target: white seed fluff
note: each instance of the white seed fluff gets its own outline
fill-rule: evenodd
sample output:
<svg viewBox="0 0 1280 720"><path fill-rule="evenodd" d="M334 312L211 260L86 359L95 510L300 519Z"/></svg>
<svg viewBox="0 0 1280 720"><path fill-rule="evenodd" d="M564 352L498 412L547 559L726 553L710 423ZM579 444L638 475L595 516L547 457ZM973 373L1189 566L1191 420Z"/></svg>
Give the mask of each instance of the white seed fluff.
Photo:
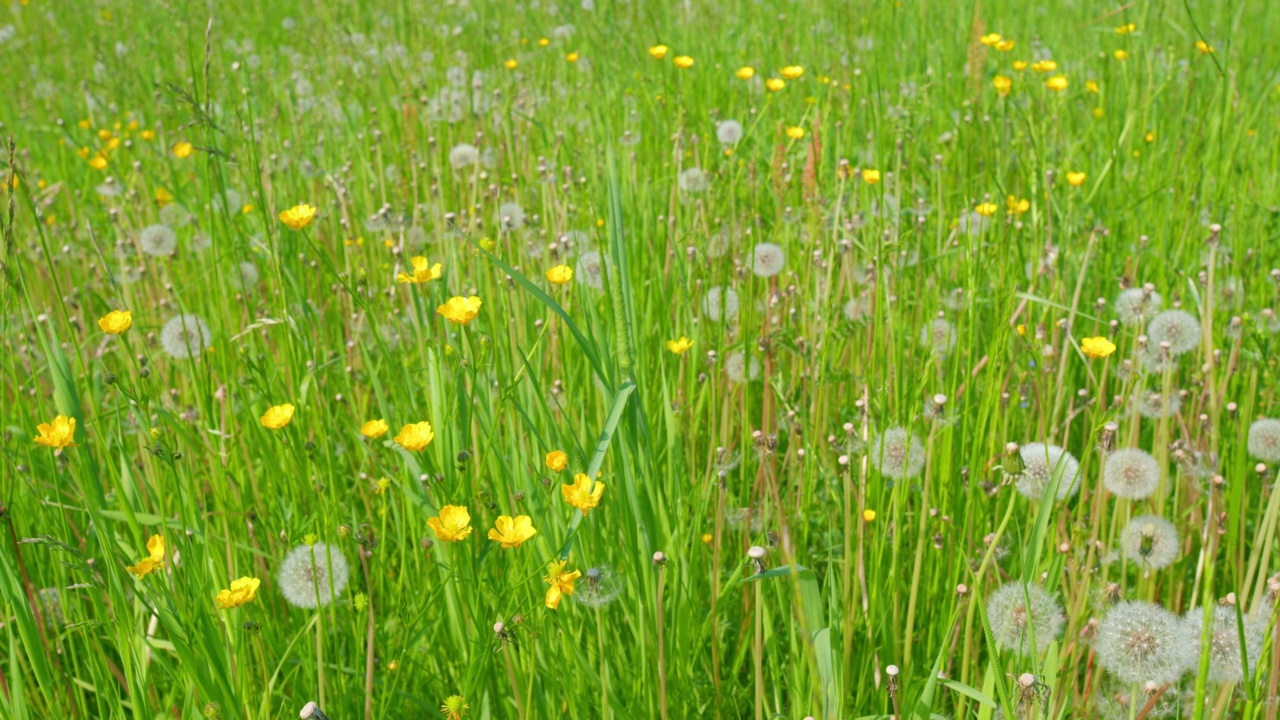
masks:
<svg viewBox="0 0 1280 720"><path fill-rule="evenodd" d="M920 343L933 349L937 354L944 354L950 352L954 347L956 340L956 333L951 323L942 318L935 318L923 327L920 334Z"/></svg>
<svg viewBox="0 0 1280 720"><path fill-rule="evenodd" d="M595 251L591 251L582 254L577 260L574 277L578 282L598 291L604 288L604 269L601 255Z"/></svg>
<svg viewBox="0 0 1280 720"><path fill-rule="evenodd" d="M696 167L692 167L686 169L680 173L678 180L679 188L683 191L689 193L700 193L706 190L708 183L708 179L705 172L701 169Z"/></svg>
<svg viewBox="0 0 1280 720"><path fill-rule="evenodd" d="M324 543L317 543L313 546L301 545L294 548L284 559L278 573L278 582L286 600L295 607L309 609L327 605L344 591L349 579L349 570L346 558L338 548Z"/></svg>
<svg viewBox="0 0 1280 720"><path fill-rule="evenodd" d="M707 291L702 304L702 310L709 320L716 322L733 319L739 311L739 295L731 288L716 286Z"/></svg>
<svg viewBox="0 0 1280 720"><path fill-rule="evenodd" d="M1027 655L1044 651L1060 635L1064 622L1063 611L1051 594L1037 584L1024 584L1018 580L1002 586L990 595L987 606L987 616L995 643L1004 649ZM1035 640L1035 649L1030 646L1032 633Z"/></svg>
<svg viewBox="0 0 1280 720"><path fill-rule="evenodd" d="M918 436L901 427L895 427L887 430L872 440L869 450L869 461L884 476L899 480L914 477L920 473L925 463L925 451L923 442Z"/></svg>
<svg viewBox="0 0 1280 720"><path fill-rule="evenodd" d="M1272 463L1280 461L1280 420L1268 418L1264 418L1253 421L1248 432L1247 447L1250 455L1261 460Z"/></svg>
<svg viewBox="0 0 1280 720"><path fill-rule="evenodd" d="M1121 292L1117 297L1113 305L1121 323L1125 325L1140 325L1155 315L1162 308L1162 299L1159 293L1154 291L1148 292L1142 288L1131 288Z"/></svg>
<svg viewBox="0 0 1280 720"><path fill-rule="evenodd" d="M456 169L460 169L474 165L480 161L480 151L474 146L467 143L460 143L451 149L449 153L449 162L452 167Z"/></svg>
<svg viewBox="0 0 1280 720"><path fill-rule="evenodd" d="M139 234L139 245L146 254L154 256L166 256L172 254L176 247L177 243L176 235L171 228L163 224L156 224L145 227Z"/></svg>
<svg viewBox="0 0 1280 720"><path fill-rule="evenodd" d="M758 379L760 372L760 362L754 356L748 359L742 351L736 351L728 355L724 364L725 373L731 382L741 383Z"/></svg>
<svg viewBox="0 0 1280 720"><path fill-rule="evenodd" d="M1173 524L1163 518L1151 515L1133 517L1126 526L1122 534L1122 542L1129 560L1148 570L1158 570L1171 564L1177 559L1179 552L1179 540L1177 531Z"/></svg>
<svg viewBox="0 0 1280 720"><path fill-rule="evenodd" d="M772 277L778 275L785 266L786 260L785 252L777 245L770 243L759 243L754 247L751 257L751 263L754 274L761 277Z"/></svg>
<svg viewBox="0 0 1280 720"><path fill-rule="evenodd" d="M744 134L744 130L742 126L738 121L730 119L719 123L716 127L716 136L718 141L725 145L735 145L741 140Z"/></svg>
<svg viewBox="0 0 1280 720"><path fill-rule="evenodd" d="M1136 500L1143 499L1156 490L1160 479L1160 467L1155 458L1145 451L1137 448L1116 450L1107 457L1103 475L1104 486L1115 495Z"/></svg>
<svg viewBox="0 0 1280 720"><path fill-rule="evenodd" d="M1158 685L1176 681L1186 669L1185 653L1181 647L1184 635L1179 618L1166 610L1146 601L1123 601L1114 606L1102 620L1099 626L1094 648L1100 664L1122 682L1141 685L1151 681Z"/></svg>
<svg viewBox="0 0 1280 720"><path fill-rule="evenodd" d="M1026 497L1033 500L1041 500L1049 488L1051 482L1056 478L1058 483L1056 498L1062 500L1075 494L1079 484L1079 463L1071 453L1058 446L1036 442L1025 445L1019 449L1024 468L1016 483L1017 490Z"/></svg>
<svg viewBox="0 0 1280 720"><path fill-rule="evenodd" d="M1263 643L1266 622L1259 622L1248 615L1244 616L1244 654L1241 649L1240 636L1235 606L1215 605L1212 610L1212 619L1209 629L1209 681L1217 683L1238 683L1243 679L1242 656L1246 653L1251 674L1256 667ZM1186 655L1185 663L1190 668L1197 667L1202 649L1202 638L1204 627L1204 607L1189 609L1184 617L1185 640L1183 644Z"/></svg>
<svg viewBox="0 0 1280 720"><path fill-rule="evenodd" d="M200 317L190 314L184 314L173 317L165 323L160 334L160 341L165 353L176 359L185 359L189 357L197 357L210 345L212 338L212 330Z"/></svg>
<svg viewBox="0 0 1280 720"><path fill-rule="evenodd" d="M1183 310L1168 310L1155 316L1149 324L1146 333L1152 346L1157 346L1165 342L1169 342L1171 355L1180 355L1197 347L1200 343L1201 324L1195 317Z"/></svg>

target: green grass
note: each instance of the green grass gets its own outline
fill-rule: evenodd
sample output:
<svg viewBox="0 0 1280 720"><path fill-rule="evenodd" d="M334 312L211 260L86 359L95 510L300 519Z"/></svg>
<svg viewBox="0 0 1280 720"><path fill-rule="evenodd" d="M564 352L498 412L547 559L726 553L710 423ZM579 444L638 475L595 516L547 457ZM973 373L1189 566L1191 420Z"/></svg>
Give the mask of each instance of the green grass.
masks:
<svg viewBox="0 0 1280 720"><path fill-rule="evenodd" d="M1275 719L1280 658L1268 578L1278 571L1276 470L1247 448L1250 423L1280 413L1276 360L1280 211L1280 63L1272 2L709 3L569 2L58 3L0 3L0 122L7 141L0 194L3 294L0 604L0 718L290 718L312 700L332 719L440 717L446 697L462 695L472 718L1128 717L1173 715ZM1098 623L1117 600L1150 600L1179 615L1209 613L1231 595L1238 635L1262 643L1254 655L1202 653L1174 683L1125 686L1093 649ZM1038 654L1000 648L986 599L1014 579L1043 586L1063 608L1061 632ZM1146 283L1201 324L1192 348L1155 371L1141 361L1147 326L1114 324L1119 291ZM292 607L279 586L281 560L294 546L319 540L342 553L351 581L319 609ZM1023 464L1007 443L1063 446L1080 461L1079 490L1062 501L1032 501L1015 490ZM1157 490L1142 500L1119 499L1102 486L1106 446L1147 449L1161 468ZM1151 571L1121 538L1128 519L1145 514L1168 519L1179 533L1173 564ZM904 426L925 458L918 475L897 481L876 471L875 437ZM197 358L171 358L161 328L182 312L203 318L213 339ZM146 255L142 240L169 195L191 215L164 210L178 241L172 254ZM585 575L555 611L544 607L547 565L558 558ZM530 515L538 534L512 550L486 538L498 515ZM473 533L442 543L427 524L443 505L468 506ZM600 505L584 516L561 497L576 472L606 483ZM54 450L34 443L37 424L74 416L77 446ZM785 270L771 279L752 274L753 246L764 241L785 250ZM480 315L464 328L435 313L450 296L481 297ZM415 254L443 264L442 278L419 286L394 282ZM166 539L166 567L139 580L128 572L157 533ZM241 576L261 579L255 600L221 611L213 598ZM423 421L436 433L427 449L412 453L391 440L403 425ZM738 316L717 321L703 299L717 285L737 293ZM1148 395L1183 392L1178 410L1153 419L1137 412ZM304 231L287 229L277 213L305 201L320 211ZM133 311L133 328L110 337L96 323L112 309ZM258 418L282 402L297 407L289 426L271 431ZM936 348L921 331L939 317L954 331L954 344ZM482 163L455 169L449 155L460 142L478 146ZM1090 360L1079 341L1109 336L1116 353ZM745 133L732 147L717 141L717 123L733 118ZM805 72L775 93L762 84L789 64ZM544 274L560 262L578 269L574 282L556 287ZM600 255L599 290L582 282L587 251ZM523 208L523 227L503 225L504 202ZM706 191L686 190L688 168L705 171ZM379 417L392 429L375 440L358 431ZM993 31L1016 42L1008 52L979 41ZM559 475L543 461L556 448L570 457ZM1107 699L1134 690L1140 700L1117 710ZM1244 661L1238 682L1212 672ZM695 344L680 356L666 346L683 335ZM1014 66L1052 58L1054 71Z"/></svg>

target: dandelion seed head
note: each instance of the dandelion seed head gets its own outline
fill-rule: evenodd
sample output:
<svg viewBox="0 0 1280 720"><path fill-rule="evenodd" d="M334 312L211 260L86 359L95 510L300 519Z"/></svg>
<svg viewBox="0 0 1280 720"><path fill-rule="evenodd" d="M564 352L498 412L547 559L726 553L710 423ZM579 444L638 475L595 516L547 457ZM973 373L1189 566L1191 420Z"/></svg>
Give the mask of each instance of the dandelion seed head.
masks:
<svg viewBox="0 0 1280 720"><path fill-rule="evenodd" d="M729 380L735 383L741 383L758 379L760 372L760 361L753 356L749 358L740 350L729 354L724 363L724 370Z"/></svg>
<svg viewBox="0 0 1280 720"><path fill-rule="evenodd" d="M182 314L169 319L162 328L160 335L161 346L168 355L176 359L185 359L191 357L197 357L210 345L212 338L212 331L206 322L196 315Z"/></svg>
<svg viewBox="0 0 1280 720"><path fill-rule="evenodd" d="M172 254L177 244L177 236L169 226L162 224L155 224L146 227L140 233L138 238L140 247L146 254L154 256L166 256Z"/></svg>
<svg viewBox="0 0 1280 720"><path fill-rule="evenodd" d="M1249 454L1254 457L1269 463L1280 462L1280 420L1269 418L1263 418L1254 421L1249 428L1247 439L1247 446Z"/></svg>
<svg viewBox="0 0 1280 720"><path fill-rule="evenodd" d="M702 309L707 318L713 322L733 319L739 311L739 296L732 288L716 286L708 290L703 300Z"/></svg>
<svg viewBox="0 0 1280 720"><path fill-rule="evenodd" d="M1032 500L1041 500L1056 477L1058 483L1057 500L1063 500L1075 494L1079 484L1079 463L1071 453L1058 446L1036 442L1024 445L1019 449L1024 468L1015 485L1019 493Z"/></svg>
<svg viewBox="0 0 1280 720"><path fill-rule="evenodd" d="M716 135L717 139L721 144L728 145L735 145L741 140L744 134L744 130L742 126L738 121L730 119L719 123L716 127Z"/></svg>
<svg viewBox="0 0 1280 720"><path fill-rule="evenodd" d="M898 480L916 477L924 467L926 457L923 442L918 436L901 427L892 427L873 439L870 445L869 456L870 462L883 476Z"/></svg>
<svg viewBox="0 0 1280 720"><path fill-rule="evenodd" d="M1115 495L1135 500L1143 499L1155 491L1160 480L1160 467L1154 457L1140 449L1133 448L1116 450L1107 457L1103 475L1104 486Z"/></svg>
<svg viewBox="0 0 1280 720"><path fill-rule="evenodd" d="M1062 609L1050 593L1037 584L1014 581L1002 586L989 596L987 606L987 616L995 643L1004 649L1026 655L1043 652L1061 633L1064 622ZM1035 648L1030 647L1032 633L1035 638Z"/></svg>
<svg viewBox="0 0 1280 720"><path fill-rule="evenodd" d="M1113 307L1118 316L1121 323L1125 325L1139 325L1145 322L1159 312L1162 306L1162 296L1157 292L1140 287L1125 289L1116 297Z"/></svg>
<svg viewBox="0 0 1280 720"><path fill-rule="evenodd" d="M776 276L783 270L786 260L785 252L777 245L770 243L759 243L754 248L751 255L751 262L753 271L757 276L766 278Z"/></svg>
<svg viewBox="0 0 1280 720"><path fill-rule="evenodd" d="M1149 682L1160 684L1175 682L1186 669L1184 652L1182 648L1184 634L1179 619L1168 611L1152 603L1134 600L1121 602L1112 607L1099 625L1094 648L1097 657L1102 666L1123 683L1140 685Z"/></svg>
<svg viewBox="0 0 1280 720"><path fill-rule="evenodd" d="M1243 680L1242 655L1246 655L1251 673L1256 668L1263 644L1268 618L1261 622L1246 614L1244 618L1244 645L1242 650L1239 628L1237 624L1236 609L1233 605L1216 605L1211 609L1212 617L1209 629L1209 681L1216 683L1238 683ZM1187 611L1183 619L1185 638L1182 646L1186 655L1184 662L1188 668L1196 668L1201 654L1204 625L1204 607L1195 607Z"/></svg>
<svg viewBox="0 0 1280 720"><path fill-rule="evenodd" d="M599 252L589 251L579 256L575 268L574 279L594 290L601 291L604 286L604 266L602 257Z"/></svg>
<svg viewBox="0 0 1280 720"><path fill-rule="evenodd" d="M1123 530L1121 541L1129 559L1147 570L1159 570L1171 564L1177 559L1179 552L1179 538L1175 526L1169 521L1155 515L1143 515L1132 518Z"/></svg>
<svg viewBox="0 0 1280 720"><path fill-rule="evenodd" d="M681 190L687 193L694 194L704 192L708 185L708 179L706 174L701 168L695 167L690 167L681 172L678 178L678 185Z"/></svg>
<svg viewBox="0 0 1280 720"><path fill-rule="evenodd" d="M452 148L449 153L449 163L455 169L462 169L479 163L480 159L480 150L473 145L466 143L460 143Z"/></svg>
<svg viewBox="0 0 1280 720"><path fill-rule="evenodd" d="M942 354L948 353L954 348L956 341L956 331L950 322L942 318L934 318L921 329L920 342L924 346L932 348L935 353Z"/></svg>
<svg viewBox="0 0 1280 720"><path fill-rule="evenodd" d="M1148 325L1146 333L1151 344L1158 345L1165 342L1169 343L1169 352L1176 356L1196 348L1200 343L1200 323L1195 317L1185 311L1176 309L1162 312L1155 316Z"/></svg>
<svg viewBox="0 0 1280 720"><path fill-rule="evenodd" d="M1145 417L1153 419L1167 418L1177 414L1181 408L1182 402L1181 393L1177 390L1171 390L1168 395L1150 392L1145 390L1139 390L1134 393L1134 398L1139 414Z"/></svg>
<svg viewBox="0 0 1280 720"><path fill-rule="evenodd" d="M344 591L349 579L349 568L345 557L339 548L321 542L310 546L304 544L296 547L286 556L279 569L278 580L282 592L289 604L297 608L310 609L327 605Z"/></svg>
<svg viewBox="0 0 1280 720"><path fill-rule="evenodd" d="M571 597L577 602L594 609L602 607L610 603L621 594L623 587L612 568L606 565L589 568L575 588L575 592Z"/></svg>
<svg viewBox="0 0 1280 720"><path fill-rule="evenodd" d="M522 207L518 203L512 202L506 202L499 207L498 214L498 221L501 228L508 231L517 230L523 227L525 223L525 213Z"/></svg>
<svg viewBox="0 0 1280 720"><path fill-rule="evenodd" d="M182 228L188 226L194 221L194 217L190 211L180 204L175 202L166 205L160 209L159 216L161 223L171 228L176 229Z"/></svg>
<svg viewBox="0 0 1280 720"><path fill-rule="evenodd" d="M238 264L238 275L235 277L237 286L242 290L248 290L252 288L259 282L260 274L256 265L250 262L242 262Z"/></svg>
<svg viewBox="0 0 1280 720"><path fill-rule="evenodd" d="M870 314L871 306L870 298L865 294L861 294L853 297L844 304L843 309L843 313L848 320L852 322L858 322L866 317Z"/></svg>

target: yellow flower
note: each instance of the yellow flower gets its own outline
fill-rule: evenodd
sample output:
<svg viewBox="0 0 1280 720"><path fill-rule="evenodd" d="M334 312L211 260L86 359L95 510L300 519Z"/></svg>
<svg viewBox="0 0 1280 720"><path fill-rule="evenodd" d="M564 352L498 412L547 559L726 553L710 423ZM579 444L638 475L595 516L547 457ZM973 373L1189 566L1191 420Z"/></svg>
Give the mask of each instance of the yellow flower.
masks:
<svg viewBox="0 0 1280 720"><path fill-rule="evenodd" d="M1094 80L1086 80L1085 87L1086 91L1097 94L1099 92L1099 88L1098 83Z"/></svg>
<svg viewBox="0 0 1280 720"><path fill-rule="evenodd" d="M140 138L149 141L155 139L155 131L148 129L140 132Z"/></svg>
<svg viewBox="0 0 1280 720"><path fill-rule="evenodd" d="M754 68L750 66L742 66L735 71L734 74L738 79L746 81L751 79L755 74Z"/></svg>
<svg viewBox="0 0 1280 720"><path fill-rule="evenodd" d="M1090 358L1095 359L1105 358L1115 351L1116 345L1109 341L1106 337L1100 337L1084 338L1081 342L1081 350L1083 354Z"/></svg>
<svg viewBox="0 0 1280 720"><path fill-rule="evenodd" d="M576 51L568 53L565 57L566 61L570 63L576 63L581 55Z"/></svg>
<svg viewBox="0 0 1280 720"><path fill-rule="evenodd" d="M388 424L382 419L374 419L366 422L361 426L360 431L361 434L371 439L375 439L381 436L387 432L389 428Z"/></svg>
<svg viewBox="0 0 1280 720"><path fill-rule="evenodd" d="M805 136L805 131L802 127L796 126L791 126L786 129L786 135L792 139L801 139Z"/></svg>
<svg viewBox="0 0 1280 720"><path fill-rule="evenodd" d="M1122 61L1127 60L1128 56L1129 56L1128 52L1122 49L1118 49L1114 51L1114 56L1117 60Z"/></svg>
<svg viewBox="0 0 1280 720"><path fill-rule="evenodd" d="M782 90L786 84L784 80L777 78L770 78L765 80L765 85L768 90L772 92L777 92Z"/></svg>
<svg viewBox="0 0 1280 720"><path fill-rule="evenodd" d="M441 712L446 715L446 720L461 720L463 714L469 707L462 695L452 695L447 698L441 707Z"/></svg>
<svg viewBox="0 0 1280 720"><path fill-rule="evenodd" d="M518 66L518 61L513 58L504 61L504 66L509 70L515 70Z"/></svg>
<svg viewBox="0 0 1280 720"><path fill-rule="evenodd" d="M593 488L593 480L583 473L577 473L574 478L573 484L560 486L565 501L572 506L582 511L584 515L597 506L604 490L604 482L595 481Z"/></svg>
<svg viewBox="0 0 1280 720"><path fill-rule="evenodd" d="M397 282L401 284L424 284L441 277L442 271L442 265L438 262L431 266L425 256L415 256L410 258L412 273L401 272L397 276Z"/></svg>
<svg viewBox="0 0 1280 720"><path fill-rule="evenodd" d="M870 522L874 521L877 515L876 511L872 509L864 509L862 515L865 522Z"/></svg>
<svg viewBox="0 0 1280 720"><path fill-rule="evenodd" d="M1074 187L1079 187L1083 185L1087 177L1086 173L1082 172L1066 172L1066 178L1069 184Z"/></svg>
<svg viewBox="0 0 1280 720"><path fill-rule="evenodd" d="M779 73L785 80L795 80L802 76L804 72L804 67L796 65L790 65L782 68Z"/></svg>
<svg viewBox="0 0 1280 720"><path fill-rule="evenodd" d="M1019 60L1013 62L1012 66L1014 70L1020 72L1025 70L1028 66L1027 61Z"/></svg>
<svg viewBox="0 0 1280 720"><path fill-rule="evenodd" d="M1068 78L1064 75L1057 75L1047 80L1045 84L1047 88L1056 92L1060 92L1064 90L1068 87Z"/></svg>
<svg viewBox="0 0 1280 720"><path fill-rule="evenodd" d="M1104 109L1100 107L1092 109L1092 113L1094 117L1100 119L1104 117L1105 113Z"/></svg>
<svg viewBox="0 0 1280 720"><path fill-rule="evenodd" d="M714 537L711 533L702 533L700 540L705 544L709 544L713 541Z"/></svg>
<svg viewBox="0 0 1280 720"><path fill-rule="evenodd" d="M146 545L149 555L139 561L136 565L126 567L127 571L140 579L157 569L161 568L164 564L165 546L165 538L161 535L154 535L149 538Z"/></svg>
<svg viewBox="0 0 1280 720"><path fill-rule="evenodd" d="M1133 23L1128 23L1116 27L1115 30L1117 34L1126 35L1131 33L1136 30L1136 25Z"/></svg>
<svg viewBox="0 0 1280 720"><path fill-rule="evenodd" d="M77 446L73 441L75 436L76 424L76 418L59 415L50 423L43 423L36 426L39 434L35 439L36 444L56 449Z"/></svg>
<svg viewBox="0 0 1280 720"><path fill-rule="evenodd" d="M495 521L495 527L488 531L488 539L499 542L504 549L518 548L521 544L534 536L537 532L533 525L530 517L526 515L519 515L514 518L505 515L498 517Z"/></svg>
<svg viewBox="0 0 1280 720"><path fill-rule="evenodd" d="M671 340L667 341L666 346L669 351L677 355L681 355L688 351L694 344L692 340L682 335L678 340Z"/></svg>
<svg viewBox="0 0 1280 720"><path fill-rule="evenodd" d="M545 274L549 282L558 285L563 285L571 281L574 274L572 268L566 265L562 264L548 269Z"/></svg>
<svg viewBox="0 0 1280 720"><path fill-rule="evenodd" d="M695 62L692 56L682 55L680 56L676 56L673 60L673 64L680 69L687 69L693 66Z"/></svg>
<svg viewBox="0 0 1280 720"><path fill-rule="evenodd" d="M1015 327L1017 334L1021 337L1025 337L1027 329L1025 324L1019 324Z"/></svg>
<svg viewBox="0 0 1280 720"><path fill-rule="evenodd" d="M669 47L665 45L659 44L648 47L648 53L653 59L661 60L669 53Z"/></svg>
<svg viewBox="0 0 1280 720"><path fill-rule="evenodd" d="M89 161L89 166L96 170L103 170L107 168L108 164L108 160L106 156L101 153L97 153Z"/></svg>
<svg viewBox="0 0 1280 720"><path fill-rule="evenodd" d="M1025 199L1019 199L1011 195L1007 197L1006 203L1008 214L1021 214L1027 212L1030 206L1029 200Z"/></svg>
<svg viewBox="0 0 1280 720"><path fill-rule="evenodd" d="M542 37L537 42L540 47L545 47L549 45L550 41L548 38Z"/></svg>
<svg viewBox="0 0 1280 720"><path fill-rule="evenodd" d="M879 183L881 179L881 171L874 169L865 169L861 171L861 176L865 183L869 185L873 185Z"/></svg>
<svg viewBox="0 0 1280 720"><path fill-rule="evenodd" d="M560 450L554 450L546 454L545 463L548 469L558 473L563 471L567 467L568 457L564 451Z"/></svg>
<svg viewBox="0 0 1280 720"><path fill-rule="evenodd" d="M174 156L180 159L184 159L190 156L194 151L194 146L189 142L181 141L174 144L172 148L172 152Z"/></svg>
<svg viewBox="0 0 1280 720"><path fill-rule="evenodd" d="M254 206L251 204L244 204L241 209L242 214L246 215L252 213Z"/></svg>
<svg viewBox="0 0 1280 720"><path fill-rule="evenodd" d="M995 44L995 50L1002 52L1008 52L1015 48L1016 43L1014 40L1006 39Z"/></svg>
<svg viewBox="0 0 1280 720"><path fill-rule="evenodd" d="M476 296L465 297L457 296L452 298L437 308L437 313L444 316L451 324L466 325L478 315L481 305L481 299Z"/></svg>
<svg viewBox="0 0 1280 720"><path fill-rule="evenodd" d="M268 429L277 430L284 428L291 422L295 409L294 405L287 403L275 406L269 408L260 419L261 424Z"/></svg>
<svg viewBox="0 0 1280 720"><path fill-rule="evenodd" d="M375 494L380 495L384 494L391 484L391 479L384 477L377 479L374 491Z"/></svg>
<svg viewBox="0 0 1280 720"><path fill-rule="evenodd" d="M1156 137L1156 133L1153 131L1149 131L1145 136L1145 140L1147 143L1151 143L1155 141Z"/></svg>
<svg viewBox="0 0 1280 720"><path fill-rule="evenodd" d="M1211 54L1214 52L1214 48L1205 41L1203 40L1197 40L1195 44L1196 49L1202 54Z"/></svg>
<svg viewBox="0 0 1280 720"><path fill-rule="evenodd" d="M163 207L170 203L174 200L174 195L162 187L158 187L155 193L155 199L158 206Z"/></svg>
<svg viewBox="0 0 1280 720"><path fill-rule="evenodd" d="M113 335L119 335L132 328L132 320L131 311L112 310L105 316L99 319L98 323L101 329L108 334Z"/></svg>
<svg viewBox="0 0 1280 720"><path fill-rule="evenodd" d="M1012 87L1012 81L1009 77L1001 75L996 75L994 78L992 83L998 94L1001 97L1008 95Z"/></svg>
<svg viewBox="0 0 1280 720"><path fill-rule="evenodd" d="M232 609L245 604L255 599L260 582L259 578L243 577L231 582L230 589L220 590L215 599L218 609Z"/></svg>
<svg viewBox="0 0 1280 720"><path fill-rule="evenodd" d="M576 580L582 576L581 571L564 572L564 567L567 561L552 561L549 565L549 573L544 579L550 586L545 597L545 606L549 609L556 610L563 595L572 595Z"/></svg>
<svg viewBox="0 0 1280 720"><path fill-rule="evenodd" d="M1058 65L1054 60L1043 60L1035 62L1031 65L1031 69L1036 72L1045 73L1051 72L1057 69Z"/></svg>
<svg viewBox="0 0 1280 720"><path fill-rule="evenodd" d="M998 209L997 205L992 202L983 202L974 207L974 211L983 216L989 217L995 214Z"/></svg>
<svg viewBox="0 0 1280 720"><path fill-rule="evenodd" d="M433 428L429 422L425 421L416 423L404 425L394 440L398 444L407 450L417 452L424 450L434 439Z"/></svg>
<svg viewBox="0 0 1280 720"><path fill-rule="evenodd" d="M981 44L991 47L996 45L1002 41L1002 36L998 33L989 33L980 37Z"/></svg>
<svg viewBox="0 0 1280 720"><path fill-rule="evenodd" d="M438 539L445 542L455 542L464 539L474 530L470 525L470 517L467 507L463 506L446 505L439 509L438 515L428 519L428 523Z"/></svg>
<svg viewBox="0 0 1280 720"><path fill-rule="evenodd" d="M76 152L78 156L83 159L88 158L92 151L87 147L80 147Z"/></svg>
<svg viewBox="0 0 1280 720"><path fill-rule="evenodd" d="M301 230L311 223L318 208L302 203L279 213L279 219L288 227L293 230Z"/></svg>

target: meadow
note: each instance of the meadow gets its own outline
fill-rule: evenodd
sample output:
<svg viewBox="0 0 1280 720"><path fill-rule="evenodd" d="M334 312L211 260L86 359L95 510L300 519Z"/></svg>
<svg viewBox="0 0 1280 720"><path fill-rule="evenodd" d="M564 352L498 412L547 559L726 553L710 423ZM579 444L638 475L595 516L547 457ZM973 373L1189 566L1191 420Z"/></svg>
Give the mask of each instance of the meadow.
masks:
<svg viewBox="0 0 1280 720"><path fill-rule="evenodd" d="M1275 719L1280 705L1280 542L1278 344L1280 340L1280 51L1273 40L1280 5L1262 0L759 2L754 0L283 1L0 1L0 268L3 272L0 507L0 719L639 718L1116 718Z"/></svg>

